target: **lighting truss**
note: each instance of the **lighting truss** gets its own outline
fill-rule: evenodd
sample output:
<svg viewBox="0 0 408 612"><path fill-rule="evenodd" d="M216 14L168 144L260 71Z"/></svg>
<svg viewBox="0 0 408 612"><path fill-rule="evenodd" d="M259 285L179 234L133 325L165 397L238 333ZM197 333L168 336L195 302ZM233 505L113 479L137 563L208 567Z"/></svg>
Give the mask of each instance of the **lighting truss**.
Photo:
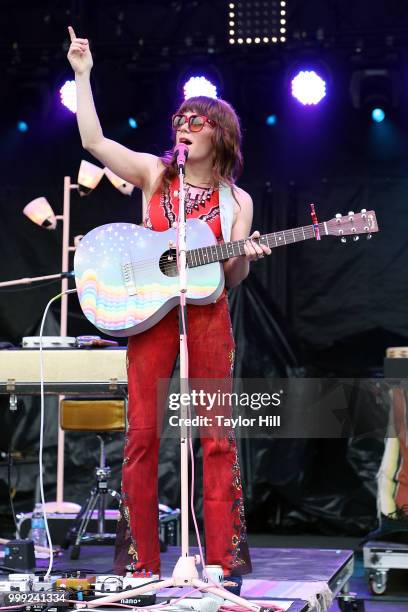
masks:
<svg viewBox="0 0 408 612"><path fill-rule="evenodd" d="M290 0L236 0L227 2L228 12L228 27L229 43L232 45L236 44L241 45L252 45L285 43L287 38L287 5Z"/></svg>

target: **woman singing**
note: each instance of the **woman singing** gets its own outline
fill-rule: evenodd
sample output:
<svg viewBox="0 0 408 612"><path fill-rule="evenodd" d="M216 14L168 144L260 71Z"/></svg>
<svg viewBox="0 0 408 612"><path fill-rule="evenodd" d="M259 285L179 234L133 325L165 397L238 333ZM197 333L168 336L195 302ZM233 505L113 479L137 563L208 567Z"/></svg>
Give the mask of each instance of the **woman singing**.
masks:
<svg viewBox="0 0 408 612"><path fill-rule="evenodd" d="M157 433L158 413L156 403L157 380L170 378L179 347L178 308L173 308L162 320L149 330L128 339L128 429L123 461L121 513L115 559L116 574L124 574L127 566L160 574L157 479L159 440ZM172 117L174 144L186 143L189 153L185 168L186 196L186 218L199 218L208 224L218 240L243 240L249 235L253 214L251 197L234 183L242 167L240 123L232 107L224 101L200 96L185 101ZM178 188L177 167L172 155L158 156L135 152L107 138L103 134L94 105L90 83L90 73L93 63L87 39L77 38L73 29L69 27L71 42L68 58L75 73L77 89L77 119L83 147L120 177L141 189L143 193L143 217L145 227L155 231L163 231L172 227L178 216ZM240 576L251 570L247 544L242 490L235 438L232 431L227 436L202 438L204 475L203 482L206 563L222 565L225 576ZM231 379L234 356L234 345L225 290L216 302L206 306L188 305L188 346L191 378ZM245 256L231 258L223 263L227 288L237 286L249 273L249 262L270 253L270 249L254 240L260 233L256 232L246 241Z"/></svg>

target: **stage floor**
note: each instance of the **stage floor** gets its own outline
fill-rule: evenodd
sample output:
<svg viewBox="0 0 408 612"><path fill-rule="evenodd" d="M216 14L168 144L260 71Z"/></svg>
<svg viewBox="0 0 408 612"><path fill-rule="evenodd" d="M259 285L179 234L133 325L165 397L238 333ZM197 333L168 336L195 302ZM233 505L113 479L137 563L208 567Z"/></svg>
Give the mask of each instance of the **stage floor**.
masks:
<svg viewBox="0 0 408 612"><path fill-rule="evenodd" d="M353 552L349 550L330 550L306 548L252 548L252 559L254 570L250 577L244 579L242 593L244 597L253 601L261 601L265 606L272 601L280 604L290 612L303 612L311 609L328 610L327 604L322 603L331 595L328 586L335 595L351 576L353 571ZM80 560L70 561L69 552L55 560L54 568L62 570L80 570L89 573L111 573L113 546L92 546L86 545L81 548ZM168 547L167 551L161 555L162 563L162 573L164 577L170 576L180 553L179 547ZM175 596L174 590L160 592L163 597ZM176 589L177 597L184 593L182 589ZM198 554L198 549L192 546L191 553ZM41 566L45 566L45 561L40 561Z"/></svg>
<svg viewBox="0 0 408 612"><path fill-rule="evenodd" d="M307 536L266 536L253 536L251 550L253 572L248 578L244 578L242 596L264 602L276 599L277 591L285 599L293 602L289 608L289 612L305 612L308 608L307 602L296 597L289 597L290 593L297 594L294 586L283 582L296 580L317 581L328 580L338 572L338 568L346 565L349 561L351 552L344 548L358 549L358 541L350 538L343 539ZM354 557L354 569L350 584L350 591L365 600L365 612L408 612L408 573L396 570L390 574L387 593L383 596L375 596L370 592L364 573L362 555L358 550ZM112 569L113 546L93 546L87 545L82 547L80 559L76 561L71 561L66 551L63 556L55 560L55 569L80 570L90 573L110 573ZM169 547L167 552L162 553L162 576L169 576L179 553L179 548ZM330 612L339 610L338 604L335 600L329 608ZM255 545L262 542L269 544L268 548ZM192 554L197 553L197 548L191 547ZM45 566L45 560L38 562ZM283 548L284 543L290 548Z"/></svg>

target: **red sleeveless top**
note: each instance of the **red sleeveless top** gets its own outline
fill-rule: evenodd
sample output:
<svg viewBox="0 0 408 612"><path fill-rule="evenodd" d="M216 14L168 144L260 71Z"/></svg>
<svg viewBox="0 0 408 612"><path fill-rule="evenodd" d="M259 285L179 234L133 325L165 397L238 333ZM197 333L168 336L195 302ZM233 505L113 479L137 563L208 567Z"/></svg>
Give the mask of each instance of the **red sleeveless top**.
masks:
<svg viewBox="0 0 408 612"><path fill-rule="evenodd" d="M197 218L206 222L210 227L219 241L222 237L221 223L219 205L219 189L198 187L185 183L185 197L186 219L191 218ZM177 222L179 206L178 187L178 177L174 177L167 192L156 191L152 196L148 205L146 216L144 222L144 227L157 231L165 231L172 227L174 222Z"/></svg>

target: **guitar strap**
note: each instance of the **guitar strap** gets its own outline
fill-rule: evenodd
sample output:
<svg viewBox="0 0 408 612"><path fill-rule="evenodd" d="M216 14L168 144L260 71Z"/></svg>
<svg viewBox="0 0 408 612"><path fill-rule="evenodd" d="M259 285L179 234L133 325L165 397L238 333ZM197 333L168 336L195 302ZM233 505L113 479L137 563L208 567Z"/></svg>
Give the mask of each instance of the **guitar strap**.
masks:
<svg viewBox="0 0 408 612"><path fill-rule="evenodd" d="M219 199L220 215L222 234L224 242L229 242L231 238L231 233L233 220L234 204L234 199L231 188L228 184L224 183L220 183L219 192Z"/></svg>

